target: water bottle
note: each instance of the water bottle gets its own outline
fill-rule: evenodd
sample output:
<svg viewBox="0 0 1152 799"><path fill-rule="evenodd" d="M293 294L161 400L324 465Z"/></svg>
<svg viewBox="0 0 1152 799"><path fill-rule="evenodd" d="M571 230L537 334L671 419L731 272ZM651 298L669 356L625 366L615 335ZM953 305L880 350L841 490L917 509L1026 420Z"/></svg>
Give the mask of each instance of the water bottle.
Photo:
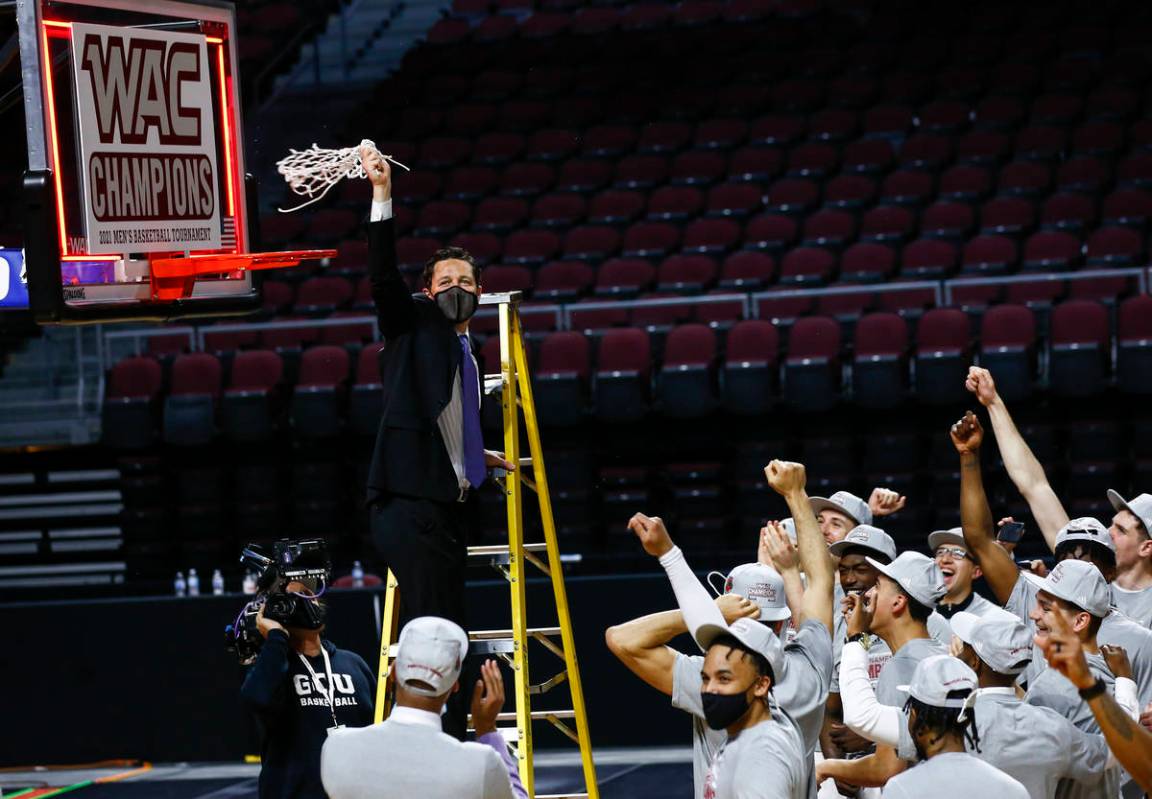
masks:
<svg viewBox="0 0 1152 799"><path fill-rule="evenodd" d="M257 593L257 580L255 575L250 571L245 573L242 585L242 592L246 595L253 595Z"/></svg>
<svg viewBox="0 0 1152 799"><path fill-rule="evenodd" d="M187 584L189 596L200 596L200 584L196 568L190 568L188 575Z"/></svg>
<svg viewBox="0 0 1152 799"><path fill-rule="evenodd" d="M174 583L175 596L183 597L187 595L187 584L183 572L177 571Z"/></svg>
<svg viewBox="0 0 1152 799"><path fill-rule="evenodd" d="M225 591L224 579L220 570L215 569L212 578L212 589L213 595L223 595Z"/></svg>
<svg viewBox="0 0 1152 799"><path fill-rule="evenodd" d="M364 571L360 562L358 560L354 562L351 573L353 586L357 588L360 588L364 586Z"/></svg>

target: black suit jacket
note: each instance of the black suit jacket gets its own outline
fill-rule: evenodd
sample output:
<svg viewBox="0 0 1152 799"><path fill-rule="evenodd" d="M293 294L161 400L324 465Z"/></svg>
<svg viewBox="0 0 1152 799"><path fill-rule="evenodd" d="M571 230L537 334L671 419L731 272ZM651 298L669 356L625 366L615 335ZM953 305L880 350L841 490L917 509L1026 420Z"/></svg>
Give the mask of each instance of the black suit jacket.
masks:
<svg viewBox="0 0 1152 799"><path fill-rule="evenodd" d="M381 352L381 382L383 386L383 411L368 478L369 503L383 494L400 494L453 503L459 498L458 480L436 420L451 398L453 383L463 355L454 325L444 317L434 302L422 295L412 295L396 265L394 221L390 219L368 224L369 269L378 325L387 345Z"/></svg>

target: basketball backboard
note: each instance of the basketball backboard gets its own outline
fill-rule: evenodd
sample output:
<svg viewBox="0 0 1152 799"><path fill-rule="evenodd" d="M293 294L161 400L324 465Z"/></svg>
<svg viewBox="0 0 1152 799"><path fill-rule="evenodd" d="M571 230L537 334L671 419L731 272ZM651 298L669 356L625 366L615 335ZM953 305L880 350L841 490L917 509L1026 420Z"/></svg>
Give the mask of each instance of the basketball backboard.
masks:
<svg viewBox="0 0 1152 799"><path fill-rule="evenodd" d="M26 262L32 311L41 322L75 322L128 318L164 319L252 309L258 301L249 269L295 264L300 258L244 259L251 250L253 189L246 181L233 4L216 0L17 0L28 144Z"/></svg>

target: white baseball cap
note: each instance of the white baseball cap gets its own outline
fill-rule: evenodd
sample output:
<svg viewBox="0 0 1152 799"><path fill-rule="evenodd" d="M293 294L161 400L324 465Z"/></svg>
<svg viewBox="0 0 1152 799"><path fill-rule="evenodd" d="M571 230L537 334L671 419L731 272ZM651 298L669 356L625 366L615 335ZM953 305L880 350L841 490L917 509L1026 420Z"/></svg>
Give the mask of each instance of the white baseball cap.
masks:
<svg viewBox="0 0 1152 799"><path fill-rule="evenodd" d="M1116 491L1109 489L1107 495L1114 509L1118 511L1127 509L1141 521L1148 535L1152 537L1152 494L1143 493L1131 500L1126 500Z"/></svg>
<svg viewBox="0 0 1152 799"><path fill-rule="evenodd" d="M941 654L928 657L920 661L916 666L910 684L897 686L898 690L908 693L917 700L932 707L951 708L963 708L969 695L978 688L978 679L972 669L955 657Z"/></svg>
<svg viewBox="0 0 1152 799"><path fill-rule="evenodd" d="M705 624L696 629L693 634L696 641L706 651L718 637L725 635L731 635L749 649L764 656L772 669L773 683L781 678L784 659L783 646L779 638L769 627L749 618L741 618L728 625Z"/></svg>
<svg viewBox="0 0 1152 799"><path fill-rule="evenodd" d="M1059 548L1063 543L1074 541L1085 541L1099 543L1115 553L1115 544L1107 528L1097 519L1090 517L1080 517L1071 520L1058 531L1055 543L1055 548Z"/></svg>
<svg viewBox="0 0 1152 799"><path fill-rule="evenodd" d="M954 614L949 621L952 633L972 647L978 657L995 672L1006 675L1019 675L1032 662L1032 635L1027 625L1015 615L997 607L992 607L981 614L964 611Z"/></svg>
<svg viewBox="0 0 1152 799"><path fill-rule="evenodd" d="M760 607L759 621L778 621L790 618L791 612L787 606L783 577L771 566L759 563L746 563L733 568L724 580L723 594L736 594L754 602ZM713 575L724 576L718 572L711 572L707 575L710 586Z"/></svg>
<svg viewBox="0 0 1152 799"><path fill-rule="evenodd" d="M947 592L942 573L935 560L917 552L903 552L888 565L867 557L867 561L883 574L893 580L910 596L930 609L934 609L937 603Z"/></svg>
<svg viewBox="0 0 1152 799"><path fill-rule="evenodd" d="M1109 614L1111 606L1111 594L1108 584L1100 571L1094 564L1076 559L1066 559L1057 563L1045 578L1041 578L1029 572L1022 572L1023 577L1031 582L1040 589L1077 607L1099 618L1104 618Z"/></svg>
<svg viewBox="0 0 1152 799"><path fill-rule="evenodd" d="M451 621L437 617L427 616L414 619L407 623L400 633L395 664L397 682L410 692L423 696L436 697L449 693L459 677L464 659L468 650L468 637L464 630ZM415 686L411 681L417 681L431 687Z"/></svg>
<svg viewBox="0 0 1152 799"><path fill-rule="evenodd" d="M936 549L943 545L955 545L968 550L968 546L964 538L962 528L957 527L944 530L937 530L931 533L928 537L928 544L930 551L934 553Z"/></svg>
<svg viewBox="0 0 1152 799"><path fill-rule="evenodd" d="M817 514L823 510L832 510L843 514L851 519L858 525L872 523L872 513L866 501L846 491L838 491L828 498L818 497L810 497L810 503L813 513Z"/></svg>
<svg viewBox="0 0 1152 799"><path fill-rule="evenodd" d="M836 556L842 555L845 550L852 547L860 547L885 556L891 561L897 558L897 550L894 540L882 529L866 524L861 524L851 530L844 539L829 545L829 551Z"/></svg>

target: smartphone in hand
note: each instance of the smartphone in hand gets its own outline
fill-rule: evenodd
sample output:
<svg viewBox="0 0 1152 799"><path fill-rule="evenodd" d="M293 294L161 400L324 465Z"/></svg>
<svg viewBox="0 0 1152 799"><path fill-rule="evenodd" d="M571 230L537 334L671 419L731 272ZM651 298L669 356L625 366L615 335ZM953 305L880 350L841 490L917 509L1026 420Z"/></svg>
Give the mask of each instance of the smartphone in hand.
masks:
<svg viewBox="0 0 1152 799"><path fill-rule="evenodd" d="M1009 522L1000 528L997 537L998 541L1005 544L1015 544L1019 542L1023 534L1025 527L1024 522Z"/></svg>

